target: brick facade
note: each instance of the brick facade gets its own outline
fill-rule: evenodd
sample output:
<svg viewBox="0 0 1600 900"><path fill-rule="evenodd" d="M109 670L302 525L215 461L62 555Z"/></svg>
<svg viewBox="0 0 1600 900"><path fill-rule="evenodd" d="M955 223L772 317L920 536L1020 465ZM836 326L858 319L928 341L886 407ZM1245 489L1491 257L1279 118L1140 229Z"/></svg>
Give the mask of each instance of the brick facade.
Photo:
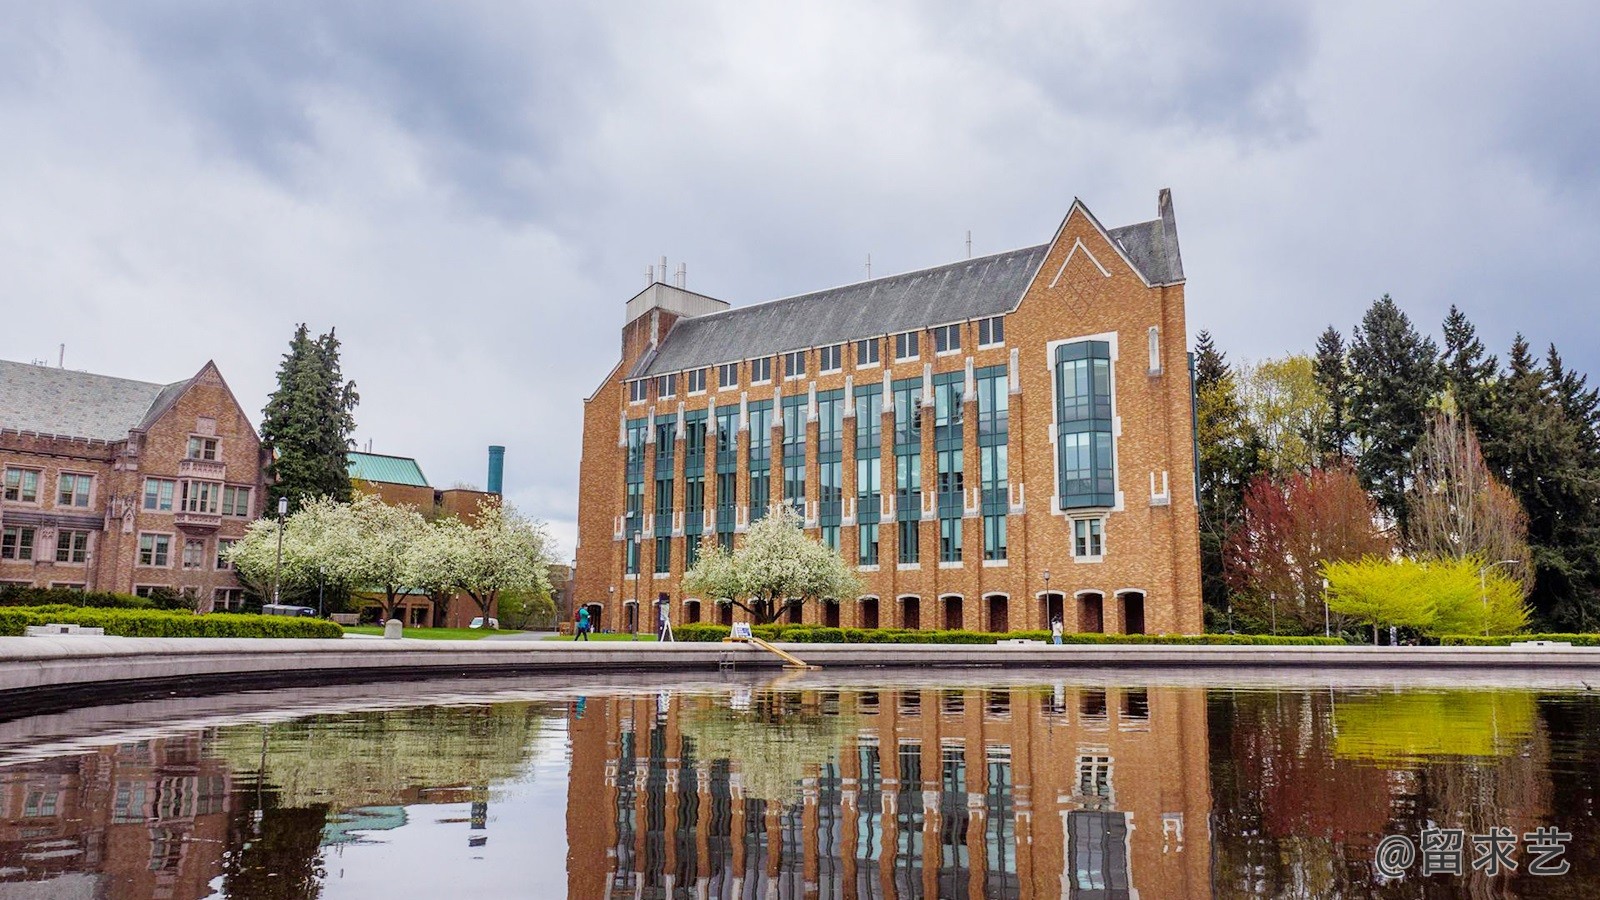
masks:
<svg viewBox="0 0 1600 900"><path fill-rule="evenodd" d="M709 363L705 393L690 393L680 372L674 394L663 399L652 382L639 401L630 396L630 376L657 375L651 359L675 338L673 323L690 318L683 308L631 301L620 363L585 405L576 600L601 604L604 628L630 630L627 608L637 593L646 631L652 603L665 596L674 622L719 620L712 598L686 597L679 586L685 566L683 428L675 432L670 571L654 573L655 529L642 529L638 578L626 573L625 428L644 419L651 443L644 452L644 523L655 515L655 425L698 409L740 407L742 425L749 403L773 399L771 501L783 498L781 398L806 397L806 510L808 533L815 536L819 484L817 394L844 388L843 517L838 549L851 563L859 560L854 390L906 380L962 381L961 451L966 493L960 501L961 560L941 562L935 427L921 427L922 514L916 525L921 551L917 564L899 564L895 521L886 516L879 526L879 564L860 569L863 597L804 607L803 621L858 626L1012 630L1042 628L1059 615L1067 631L1194 633L1202 630L1191 394L1181 267L1176 277L1153 280L1121 237L1113 238L1081 203L1075 203L1021 291L1003 314L1004 342L980 347L979 319L937 319L920 324L920 352L914 359L895 361L893 332L857 335L879 339L880 363L862 365L852 339L843 341L840 371L822 373L819 346L804 347L805 377L784 380L781 351L772 361L772 383L752 384L750 359L736 360L738 383L733 389L718 390L716 363ZM1058 499L1056 348L1087 341L1109 348L1115 502L1061 509ZM984 560L984 522L977 500L981 467L974 372L1004 370L1009 414L1005 560ZM896 485L893 402L885 395L880 478L886 505ZM1100 554L1075 554L1074 529L1079 518L1102 523ZM740 428L736 504L749 504L748 428ZM960 350L937 354L932 328L951 325L959 329ZM1176 255L1170 200L1162 193L1162 220L1128 229L1165 226ZM715 468L707 463L704 510L717 506ZM743 312L735 309L705 323L697 338ZM715 423L707 432L706 459L715 459ZM741 509L739 531L748 525L750 510ZM924 423L936 412L924 406Z"/></svg>
<svg viewBox="0 0 1600 900"><path fill-rule="evenodd" d="M147 416L115 440L44 434L0 426L0 469L23 473L0 506L0 524L8 541L0 561L0 582L128 593L159 588L190 595L202 612L238 599L241 586L231 569L219 564L219 542L239 539L263 503L263 458L260 437L213 363L207 363L193 379L164 389ZM65 494L79 475L87 477L87 488ZM31 538L31 554L20 549L25 538Z"/></svg>

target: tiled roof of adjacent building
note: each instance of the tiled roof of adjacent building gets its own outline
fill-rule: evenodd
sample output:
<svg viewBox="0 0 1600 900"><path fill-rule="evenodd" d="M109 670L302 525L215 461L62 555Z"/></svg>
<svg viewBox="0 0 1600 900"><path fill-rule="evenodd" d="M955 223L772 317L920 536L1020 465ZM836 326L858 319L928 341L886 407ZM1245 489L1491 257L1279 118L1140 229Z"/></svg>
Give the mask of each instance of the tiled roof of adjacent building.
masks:
<svg viewBox="0 0 1600 900"><path fill-rule="evenodd" d="M125 440L130 430L147 427L191 381L187 380L162 385L58 368L0 360L0 428L109 441Z"/></svg>
<svg viewBox="0 0 1600 900"><path fill-rule="evenodd" d="M422 487L430 486L417 461L413 458L349 451L347 457L350 478L364 481Z"/></svg>
<svg viewBox="0 0 1600 900"><path fill-rule="evenodd" d="M626 377L635 378L681 371L687 369L1002 314L1013 310L1027 289L1050 246L1045 244L820 291L678 320L654 352L647 353ZM1171 284L1184 280L1175 230L1161 218L1106 231L1149 284Z"/></svg>

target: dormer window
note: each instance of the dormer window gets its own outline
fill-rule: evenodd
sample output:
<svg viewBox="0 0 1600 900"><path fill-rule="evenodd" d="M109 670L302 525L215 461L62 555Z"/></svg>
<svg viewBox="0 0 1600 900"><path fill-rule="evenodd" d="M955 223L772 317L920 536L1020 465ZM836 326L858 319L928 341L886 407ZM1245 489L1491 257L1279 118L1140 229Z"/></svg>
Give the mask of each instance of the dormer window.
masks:
<svg viewBox="0 0 1600 900"><path fill-rule="evenodd" d="M998 316L979 320L978 325L980 347L1000 346L1004 344L1004 317Z"/></svg>
<svg viewBox="0 0 1600 900"><path fill-rule="evenodd" d="M785 378L790 380L802 377L806 374L806 351L801 350L784 353L784 370Z"/></svg>
<svg viewBox="0 0 1600 900"><path fill-rule="evenodd" d="M656 377L657 394L658 398L669 398L676 395L677 385L677 378L676 374L669 374Z"/></svg>
<svg viewBox="0 0 1600 900"><path fill-rule="evenodd" d="M648 381L641 379L628 382L629 400L630 403L640 403L645 401L648 396Z"/></svg>
<svg viewBox="0 0 1600 900"><path fill-rule="evenodd" d="M958 352L961 347L960 324L953 324L935 327L933 331L936 354L941 355Z"/></svg>
<svg viewBox="0 0 1600 900"><path fill-rule="evenodd" d="M214 460L218 459L218 439L199 436L191 436L188 441L186 455L188 459Z"/></svg>

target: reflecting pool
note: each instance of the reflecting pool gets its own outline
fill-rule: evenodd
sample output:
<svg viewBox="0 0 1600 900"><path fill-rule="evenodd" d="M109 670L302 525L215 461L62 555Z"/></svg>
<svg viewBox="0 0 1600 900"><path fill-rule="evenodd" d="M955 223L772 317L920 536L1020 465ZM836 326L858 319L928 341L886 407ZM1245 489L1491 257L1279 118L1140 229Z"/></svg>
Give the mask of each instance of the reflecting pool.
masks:
<svg viewBox="0 0 1600 900"><path fill-rule="evenodd" d="M1392 681L1346 675L1281 676L1022 672L911 676L821 672L775 679L740 674L711 679L595 679L578 687L535 678L432 681L148 700L0 721L0 898L407 897L765 898L1569 897L1600 897L1600 700L1578 677L1508 682L1447 676ZM1549 825L1571 837L1559 841L1565 875L1531 874L1534 836ZM1473 835L1515 836L1499 873L1475 869ZM1462 832L1462 874L1423 874L1450 860L1421 846L1454 828ZM1409 839L1417 855L1389 878L1374 863L1383 840Z"/></svg>

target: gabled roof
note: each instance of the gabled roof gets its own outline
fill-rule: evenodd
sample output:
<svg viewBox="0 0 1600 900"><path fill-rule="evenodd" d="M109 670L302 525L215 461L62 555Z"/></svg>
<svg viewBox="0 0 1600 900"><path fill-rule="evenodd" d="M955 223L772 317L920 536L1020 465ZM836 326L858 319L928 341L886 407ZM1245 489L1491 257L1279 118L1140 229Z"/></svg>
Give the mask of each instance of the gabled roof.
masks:
<svg viewBox="0 0 1600 900"><path fill-rule="evenodd" d="M350 478L366 481L420 487L431 487L417 462L414 458L350 451L346 453Z"/></svg>
<svg viewBox="0 0 1600 900"><path fill-rule="evenodd" d="M145 428L194 380L190 379L163 385L83 372L0 360L0 428L106 441L126 440L130 431Z"/></svg>
<svg viewBox="0 0 1600 900"><path fill-rule="evenodd" d="M1052 245L1044 244L825 290L678 320L658 346L646 352L626 377L632 379L757 357L1002 314L1016 308ZM1105 230L1081 202L1074 201L1112 241L1148 285L1173 284L1184 281L1169 193L1161 192L1160 219Z"/></svg>

